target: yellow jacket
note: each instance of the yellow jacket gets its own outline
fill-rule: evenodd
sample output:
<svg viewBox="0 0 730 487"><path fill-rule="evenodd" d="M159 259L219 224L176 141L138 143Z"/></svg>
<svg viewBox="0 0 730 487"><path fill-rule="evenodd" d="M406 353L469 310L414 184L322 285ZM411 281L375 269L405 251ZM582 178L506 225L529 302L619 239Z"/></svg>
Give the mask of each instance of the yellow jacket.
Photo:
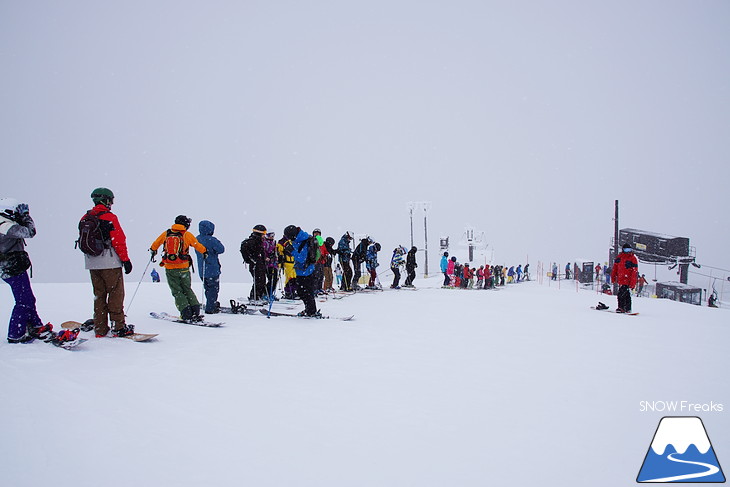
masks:
<svg viewBox="0 0 730 487"><path fill-rule="evenodd" d="M202 254L206 252L206 247L199 243L193 234L187 231L184 225L179 224L175 224L171 226L171 231L182 234L183 243L182 254L189 256L189 247L191 246ZM165 269L180 269L189 267L191 263L191 259L176 259L174 262L163 258L163 260L160 265L165 267ZM165 231L154 241L150 247L151 250L156 251L166 240L168 231Z"/></svg>

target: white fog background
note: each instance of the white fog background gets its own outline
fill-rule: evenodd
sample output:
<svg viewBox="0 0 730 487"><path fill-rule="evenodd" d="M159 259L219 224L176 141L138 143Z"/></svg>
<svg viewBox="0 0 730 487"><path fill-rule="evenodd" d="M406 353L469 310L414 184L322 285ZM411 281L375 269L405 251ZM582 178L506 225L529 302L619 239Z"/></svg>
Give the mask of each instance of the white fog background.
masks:
<svg viewBox="0 0 730 487"><path fill-rule="evenodd" d="M0 194L28 202L40 233L28 243L36 281L67 282L88 280L81 253L73 248L78 220L91 205L89 194L94 187L107 186L117 195L113 209L126 232L136 281L147 261L149 243L181 213L198 220L211 219L228 251L222 258L224 282L248 280L237 247L258 222L280 234L291 223L338 238L345 232L368 233L383 244L383 271L395 244L409 245L408 201L428 201L430 271L438 272L438 237L449 234L453 252L466 262L466 249L456 246L467 224L486 234L497 263L511 265L583 258L605 261L613 229L614 199L621 201L620 225L691 238L699 263L728 269L728 152L730 137L730 3L723 1L403 1L0 1ZM416 246L423 247L422 212L416 212Z"/></svg>

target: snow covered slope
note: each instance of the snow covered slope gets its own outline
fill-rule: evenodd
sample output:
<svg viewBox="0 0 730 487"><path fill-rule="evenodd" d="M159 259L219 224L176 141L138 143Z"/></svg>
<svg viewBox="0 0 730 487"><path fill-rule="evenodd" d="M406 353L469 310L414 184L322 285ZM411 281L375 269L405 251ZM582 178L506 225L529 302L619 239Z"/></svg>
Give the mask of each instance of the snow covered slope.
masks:
<svg viewBox="0 0 730 487"><path fill-rule="evenodd" d="M256 316L217 315L227 326L213 330L149 319L148 311L175 311L167 285L144 283L127 314L139 331L161 334L155 342L139 343L121 339L92 339L75 351L64 351L43 343L19 345L0 344L0 485L7 486L472 486L495 485L544 486L632 486L660 419L668 412L641 412L640 401L681 401L725 404L725 412L671 412L702 417L720 462L730 465L730 406L727 345L730 341L730 314L726 311L646 298L633 301L638 317L591 310L599 299L595 292L532 282L512 285L497 291L442 290L440 277L415 280L420 290L360 294L319 305L326 315L356 314L355 322ZM34 284L41 318L56 324L91 317L92 295L89 284ZM221 301L248 294L247 284L222 284ZM0 292L0 321L6 324L12 300L7 285ZM137 283L127 283L128 300ZM615 308L614 297L600 299Z"/></svg>

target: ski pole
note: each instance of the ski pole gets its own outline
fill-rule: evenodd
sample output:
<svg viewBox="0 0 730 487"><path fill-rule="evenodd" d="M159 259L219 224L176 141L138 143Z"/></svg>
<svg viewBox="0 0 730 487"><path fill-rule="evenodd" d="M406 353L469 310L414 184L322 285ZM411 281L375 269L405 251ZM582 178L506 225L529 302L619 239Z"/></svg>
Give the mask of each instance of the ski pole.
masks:
<svg viewBox="0 0 730 487"><path fill-rule="evenodd" d="M126 310L125 317L127 313L128 313L135 298L142 281L147 272L147 270L151 262L153 262L154 256L152 256L148 262L142 274L142 276L136 287L135 291L133 294L131 299L126 308Z"/></svg>
<svg viewBox="0 0 730 487"><path fill-rule="evenodd" d="M267 318L270 319L272 306L273 306L273 300L274 302L273 295L273 274L269 285L269 302Z"/></svg>

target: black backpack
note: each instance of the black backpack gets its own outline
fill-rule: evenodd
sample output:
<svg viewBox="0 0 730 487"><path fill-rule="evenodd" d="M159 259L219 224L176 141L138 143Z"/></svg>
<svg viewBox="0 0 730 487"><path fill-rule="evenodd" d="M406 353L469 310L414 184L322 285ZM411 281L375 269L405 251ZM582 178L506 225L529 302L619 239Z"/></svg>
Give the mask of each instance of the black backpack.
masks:
<svg viewBox="0 0 730 487"><path fill-rule="evenodd" d="M89 210L81 220L78 225L79 231L79 237L76 242L75 248L79 248L84 254L91 256L98 256L102 254L105 249L109 249L111 245L109 234L111 223L100 219L100 216L110 212L104 211L97 214L93 214Z"/></svg>

